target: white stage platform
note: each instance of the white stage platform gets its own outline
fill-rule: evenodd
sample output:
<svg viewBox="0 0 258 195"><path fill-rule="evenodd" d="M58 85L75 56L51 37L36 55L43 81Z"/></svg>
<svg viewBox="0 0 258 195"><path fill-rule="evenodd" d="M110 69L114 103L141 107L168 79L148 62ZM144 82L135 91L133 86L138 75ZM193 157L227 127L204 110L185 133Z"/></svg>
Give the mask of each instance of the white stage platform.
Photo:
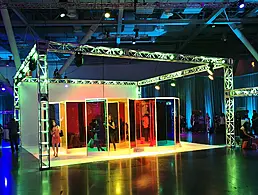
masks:
<svg viewBox="0 0 258 195"><path fill-rule="evenodd" d="M165 146L165 147L152 148L152 150L148 149L148 148L144 150L146 151L140 152L133 152L133 150L130 151L129 149L123 149L115 151L107 152L95 152L91 153L90 152L88 156L86 156L86 148L84 148L85 152L83 152L83 150L72 153L67 154L64 149L61 148L59 155L59 157L53 157L53 153L51 148L51 167L55 167L69 165L73 165L78 164L95 162L111 160L140 157L149 156L164 155L182 152L185 152L203 150L227 147L224 145L208 145L192 143L185 142L181 142L181 147L170 146L170 147ZM38 158L38 149L36 148L26 148L26 150L37 158Z"/></svg>

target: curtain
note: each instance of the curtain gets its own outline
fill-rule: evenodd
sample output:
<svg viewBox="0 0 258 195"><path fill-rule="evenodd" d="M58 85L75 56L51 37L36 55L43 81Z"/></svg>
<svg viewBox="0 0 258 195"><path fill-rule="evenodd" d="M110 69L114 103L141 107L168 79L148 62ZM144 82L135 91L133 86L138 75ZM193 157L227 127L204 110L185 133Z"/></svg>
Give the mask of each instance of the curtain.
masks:
<svg viewBox="0 0 258 195"><path fill-rule="evenodd" d="M13 101L13 96L9 94L2 94L4 93L0 94L0 124L2 125L6 125L9 121L12 117L13 119L13 106L14 102Z"/></svg>
<svg viewBox="0 0 258 195"><path fill-rule="evenodd" d="M252 96L254 97L239 97L235 98L235 109L237 109L241 107L247 109L245 110L249 110L249 115L248 113L249 118L252 118L252 112L253 110L257 110L258 102L258 97L256 96ZM240 88L257 87L258 85L258 73L254 73L252 74L251 74L240 76L234 78L234 88Z"/></svg>
<svg viewBox="0 0 258 195"><path fill-rule="evenodd" d="M181 114L185 116L187 123L188 127L191 127L190 122L191 116L193 110L201 110L203 114L208 113L211 118L211 122L213 122L213 118L215 114L219 114L223 113L224 109L224 98L223 77L216 77L214 81L209 80L207 77L201 76L193 76L189 77L181 78L176 80L176 87L171 87L171 81L160 82L160 90L155 90L155 85L150 85L142 87L142 97L176 97L180 97L180 110Z"/></svg>

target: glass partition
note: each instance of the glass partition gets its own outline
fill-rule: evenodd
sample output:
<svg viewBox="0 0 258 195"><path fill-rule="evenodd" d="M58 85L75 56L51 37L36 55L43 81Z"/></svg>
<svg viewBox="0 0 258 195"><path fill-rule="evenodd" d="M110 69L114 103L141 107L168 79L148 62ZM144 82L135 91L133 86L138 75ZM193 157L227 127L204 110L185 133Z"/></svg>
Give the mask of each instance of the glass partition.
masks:
<svg viewBox="0 0 258 195"><path fill-rule="evenodd" d="M129 100L129 126L128 125L129 130L130 134L129 132L130 140L130 148L132 148L136 147L136 142L135 127L135 100Z"/></svg>
<svg viewBox="0 0 258 195"><path fill-rule="evenodd" d="M174 106L175 104L173 99L168 100L162 99L158 99L156 100L157 120L157 136L158 146L170 146L175 145L175 126L174 115L175 117Z"/></svg>
<svg viewBox="0 0 258 195"><path fill-rule="evenodd" d="M156 146L156 142L155 123L155 100L153 99L147 99L143 100L136 100L135 103L135 125L136 143L136 147L151 147Z"/></svg>
<svg viewBox="0 0 258 195"><path fill-rule="evenodd" d="M69 149L86 147L86 140L85 121L85 102L66 102L66 109L67 135L67 148Z"/></svg>
<svg viewBox="0 0 258 195"><path fill-rule="evenodd" d="M128 149L130 148L129 144L128 123L128 113L126 113L126 111L128 112L129 111L125 109L127 105L127 99L118 99L114 100L110 99L108 103L108 114L109 112L108 120L108 124L112 126L112 122L113 124L114 122L115 130L111 127L109 126L108 130L109 134L109 146L110 150L108 151L117 151L117 150L125 152L124 149ZM128 150L126 151L129 152Z"/></svg>
<svg viewBox="0 0 258 195"><path fill-rule="evenodd" d="M86 114L87 134L87 150L89 155L97 152L103 152L108 151L108 140L107 125L108 127L107 120L107 114L106 99L87 99L86 102Z"/></svg>
<svg viewBox="0 0 258 195"><path fill-rule="evenodd" d="M176 143L180 143L180 101L179 99L175 99L175 129L176 139Z"/></svg>
<svg viewBox="0 0 258 195"><path fill-rule="evenodd" d="M65 109L65 105L64 103L60 103L59 105L60 115L60 130L64 131L63 132L63 137L61 137L61 147L65 148L66 150L67 148L67 136L66 121L67 120L66 117Z"/></svg>

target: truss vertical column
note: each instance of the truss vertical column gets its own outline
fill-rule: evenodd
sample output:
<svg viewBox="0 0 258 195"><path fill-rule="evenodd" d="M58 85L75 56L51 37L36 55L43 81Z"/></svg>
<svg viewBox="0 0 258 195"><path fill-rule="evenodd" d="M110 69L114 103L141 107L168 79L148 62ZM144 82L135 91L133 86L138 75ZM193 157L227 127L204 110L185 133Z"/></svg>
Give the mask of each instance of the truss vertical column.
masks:
<svg viewBox="0 0 258 195"><path fill-rule="evenodd" d="M14 88L13 94L14 92L14 118L19 125L19 134L20 142L20 146L22 145L21 138L21 119L20 108L19 93L19 83L17 83L16 79L14 82L14 86L13 90Z"/></svg>
<svg viewBox="0 0 258 195"><path fill-rule="evenodd" d="M40 170L49 169L50 167L50 155L49 124L49 104L48 75L47 53L47 49L42 48L42 44L37 44L38 57L37 58L37 67L38 89L38 107L39 113L38 118L39 126L38 131L39 129L39 135L38 139L39 143L39 166Z"/></svg>
<svg viewBox="0 0 258 195"><path fill-rule="evenodd" d="M231 147L235 147L235 137L234 118L234 96L233 98L230 94L231 90L233 90L233 65L232 67L233 62L232 61L234 60L230 60L231 63L227 65L225 65L224 70L224 97L225 111L226 129L226 142L227 146Z"/></svg>
<svg viewBox="0 0 258 195"><path fill-rule="evenodd" d="M141 86L138 86L137 89L137 98L141 98L142 97L142 93L141 95L142 92L142 90Z"/></svg>

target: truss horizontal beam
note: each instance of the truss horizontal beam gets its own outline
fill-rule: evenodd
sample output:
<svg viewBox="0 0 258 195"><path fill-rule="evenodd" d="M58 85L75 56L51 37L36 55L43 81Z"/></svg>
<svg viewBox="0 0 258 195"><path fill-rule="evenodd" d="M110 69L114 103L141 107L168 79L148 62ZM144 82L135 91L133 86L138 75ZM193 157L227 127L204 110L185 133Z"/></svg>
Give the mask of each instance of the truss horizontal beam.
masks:
<svg viewBox="0 0 258 195"><path fill-rule="evenodd" d="M133 10L134 8L135 3L131 2L121 3L112 3L114 2L106 3L93 3L73 2L69 3L47 2L11 2L7 0L4 0L0 2L0 9L7 8L31 9L54 9L65 8L82 9L93 10L106 8L111 9L119 9L119 7L124 7L124 8L129 10ZM168 2L148 2L148 0L143 3L137 3L136 5L137 9L139 7L143 9L154 8L154 9L158 9L187 8L185 7L192 8L217 8L225 6L225 5L229 7L237 7L237 3L233 2L232 3L226 2L212 2L190 3ZM251 3L246 3L246 7L256 7L258 4L257 2L249 2Z"/></svg>
<svg viewBox="0 0 258 195"><path fill-rule="evenodd" d="M230 91L230 95L233 97L243 97L254 96L258 96L258 87L252 87L248 88L244 88L236 89Z"/></svg>
<svg viewBox="0 0 258 195"><path fill-rule="evenodd" d="M55 84L80 84L101 85L131 85L136 86L137 84L137 82L133 81L118 81L100 80L88 80L70 79L48 79L48 83ZM22 82L37 83L38 81L38 79L37 78L33 78L27 77L23 79Z"/></svg>
<svg viewBox="0 0 258 195"><path fill-rule="evenodd" d="M98 46L82 45L66 43L63 43L49 42L49 47L48 52L63 53L68 53L73 54L77 51L81 51L83 55L98 56L105 57L120 58L127 59L148 60L155 61L174 62L181 63L200 64L198 65L203 64L211 62L218 64L222 64L226 63L228 59L224 58L219 58L199 56L190 55L186 55L170 53L155 52L145 51L139 51L130 49L114 48Z"/></svg>
<svg viewBox="0 0 258 195"><path fill-rule="evenodd" d="M186 69L171 73L155 77L143 80L138 82L138 86L142 86L156 83L164 81L178 78L182 77L196 74L200 73L205 72L209 69L209 65L207 64L205 65L197 66L192 68ZM225 66L221 64L214 64L214 69L224 68L223 67Z"/></svg>

